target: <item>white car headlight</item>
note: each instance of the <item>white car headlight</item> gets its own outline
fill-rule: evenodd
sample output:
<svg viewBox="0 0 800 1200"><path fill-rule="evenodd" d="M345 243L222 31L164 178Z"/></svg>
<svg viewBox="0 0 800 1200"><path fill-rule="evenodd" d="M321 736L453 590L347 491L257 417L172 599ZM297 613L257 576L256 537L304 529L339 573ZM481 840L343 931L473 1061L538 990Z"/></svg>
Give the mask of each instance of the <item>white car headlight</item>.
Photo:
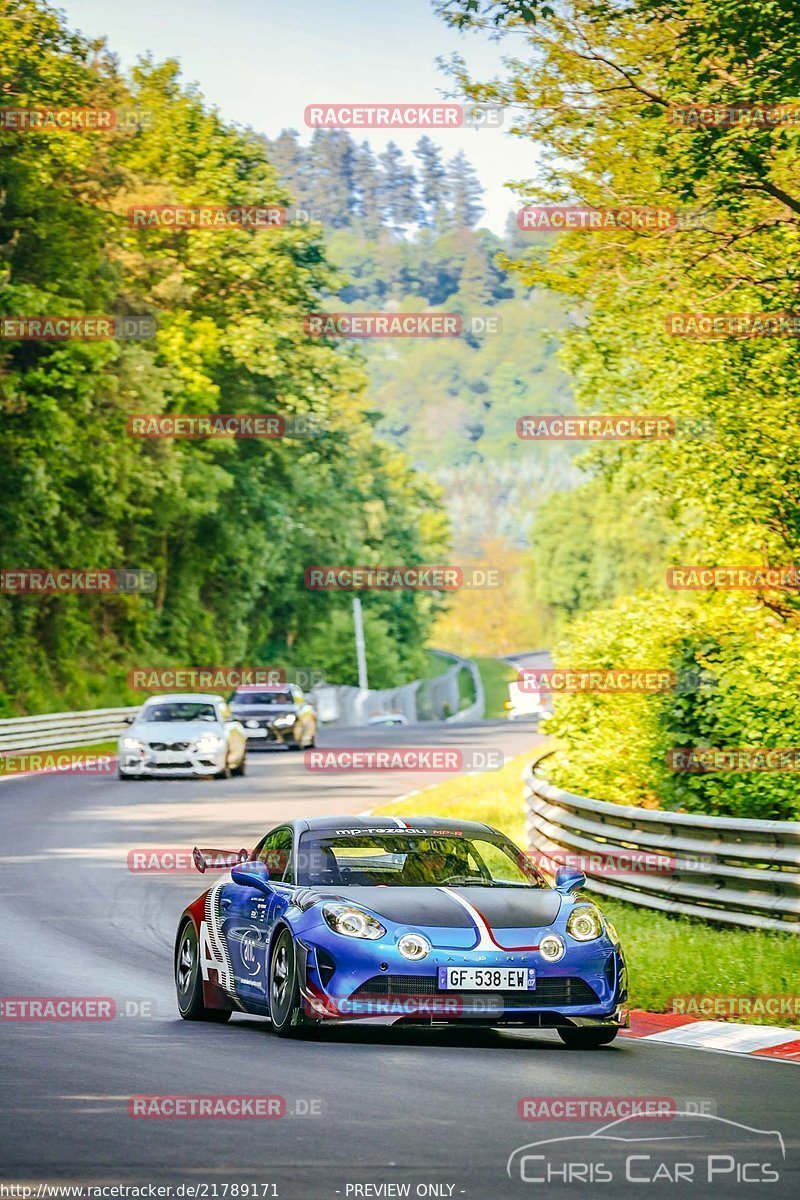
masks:
<svg viewBox="0 0 800 1200"><path fill-rule="evenodd" d="M346 936L371 940L376 940L385 935L386 929L377 919L362 909L343 903L330 903L323 906L323 915L330 928L336 932Z"/></svg>
<svg viewBox="0 0 800 1200"><path fill-rule="evenodd" d="M130 750L144 749L144 742L138 738L130 737L124 737L121 739L123 748Z"/></svg>
<svg viewBox="0 0 800 1200"><path fill-rule="evenodd" d="M398 945L398 949L401 955L410 960L414 961L418 961L424 958L430 953L431 947L430 943L423 935L415 933L410 933L402 936L399 940Z"/></svg>
<svg viewBox="0 0 800 1200"><path fill-rule="evenodd" d="M223 739L216 735L208 735L200 737L195 744L195 749L200 752L214 752L224 744Z"/></svg>
<svg viewBox="0 0 800 1200"><path fill-rule="evenodd" d="M597 939L602 935L604 928L602 916L597 908L592 905L582 905L574 908L567 921L567 931L576 941L585 942Z"/></svg>
<svg viewBox="0 0 800 1200"><path fill-rule="evenodd" d="M560 960L564 956L566 949L564 942L558 935L552 934L547 934L541 941L539 945L539 950L543 958L549 962L555 962Z"/></svg>

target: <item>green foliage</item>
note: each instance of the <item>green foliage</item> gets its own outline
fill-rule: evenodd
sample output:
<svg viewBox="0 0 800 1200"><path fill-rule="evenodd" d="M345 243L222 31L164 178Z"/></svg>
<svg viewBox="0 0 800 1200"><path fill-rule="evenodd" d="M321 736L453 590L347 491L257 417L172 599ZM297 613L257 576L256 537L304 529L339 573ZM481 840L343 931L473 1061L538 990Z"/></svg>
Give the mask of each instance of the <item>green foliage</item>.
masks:
<svg viewBox="0 0 800 1200"><path fill-rule="evenodd" d="M800 745L800 717L795 700L797 674L800 667L800 639L792 628L738 596L670 600L657 593L640 593L573 621L553 655L560 668L657 669L674 671L679 681L692 681L674 691L621 694L586 692L555 694L553 715L543 727L567 746L548 762L548 776L566 789L607 801L718 815L789 820L800 819L800 785L796 773L768 771L699 773L674 770L668 758L670 751L691 748L779 748Z"/></svg>
<svg viewBox="0 0 800 1200"><path fill-rule="evenodd" d="M656 587L663 582L665 557L668 543L668 523L635 489L622 487L600 476L593 476L576 489L553 496L538 511L532 528L528 567L534 597L550 608L560 623L582 613L604 607L615 599L642 588Z"/></svg>
<svg viewBox="0 0 800 1200"><path fill-rule="evenodd" d="M15 20L3 21L0 78L13 80L17 106L123 107L144 110L150 119L139 128L100 133L0 132L0 312L13 315L145 313L157 318L157 336L138 342L3 342L0 354L0 522L4 567L147 567L159 575L156 596L3 596L0 600L0 693L20 711L108 699L129 665L274 663L345 672L353 639L333 643L331 624L347 625L348 595L310 593L304 587L304 568L318 563L420 562L441 560L448 536L437 489L413 472L403 456L376 438L364 393L366 375L356 352L306 337L302 321L337 284L316 226L257 230L132 229L125 218L128 206L137 203L265 204L289 201L259 137L224 123L195 90L182 87L176 63L143 61L126 81L104 47L67 32L54 10L38 0L18 0ZM318 439L142 441L125 434L126 416L137 412L198 413L214 411L312 416L324 432ZM413 678L437 604L428 596L374 594L366 601L376 640L372 677L376 687Z"/></svg>
<svg viewBox="0 0 800 1200"><path fill-rule="evenodd" d="M670 563L783 565L800 561L800 373L795 337L724 337L702 341L670 334L670 313L769 314L797 311L800 189L795 121L772 126L744 120L688 126L671 114L672 107L796 103L800 93L800 61L792 0L737 5L731 0L631 0L570 0L559 6L510 0L442 0L437 8L452 25L491 28L515 50L502 78L476 83L457 59L452 72L469 100L512 106L515 134L537 142L538 176L517 186L528 204L574 204L601 210L658 209L678 214L671 229L611 227L552 235L546 250L539 235L516 259L514 270L527 288L550 287L580 314L565 338L565 360L575 380L577 408L586 412L654 414L675 418L679 435L665 442L601 444L588 455L590 481L569 499L554 501L535 525L533 562L536 590L561 618L586 613L565 634L558 661L565 666L670 666L696 661L713 672L716 688L674 697L577 695L559 698L552 726L569 744L557 778L570 788L609 799L749 816L792 818L798 815L797 777L777 772L675 776L665 768L666 749L687 745L791 747L800 735L794 710L800 602L796 588L773 588L739 600L715 596L696 604L666 590L664 576Z"/></svg>

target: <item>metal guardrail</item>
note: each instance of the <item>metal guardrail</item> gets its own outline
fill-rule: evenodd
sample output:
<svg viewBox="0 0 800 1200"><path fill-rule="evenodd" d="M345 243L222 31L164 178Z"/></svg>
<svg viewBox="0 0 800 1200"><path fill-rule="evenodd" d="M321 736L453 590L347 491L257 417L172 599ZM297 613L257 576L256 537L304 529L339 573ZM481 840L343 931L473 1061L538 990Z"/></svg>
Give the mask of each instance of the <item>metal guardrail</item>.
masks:
<svg viewBox="0 0 800 1200"><path fill-rule="evenodd" d="M528 846L556 861L578 862L587 877L587 889L608 897L649 908L696 917L723 924L800 933L800 822L731 818L640 809L586 798L555 787L535 772L538 764L553 751L546 751L523 773ZM625 872L632 856L661 856L660 868L651 873L635 869Z"/></svg>
<svg viewBox="0 0 800 1200"><path fill-rule="evenodd" d="M0 720L0 755L28 751L34 751L94 744L116 738L125 726L124 716L137 712L139 706L73 712L41 714L33 716Z"/></svg>
<svg viewBox="0 0 800 1200"><path fill-rule="evenodd" d="M402 711L410 722L420 720L416 699L421 688L430 688L431 694L427 705L431 710L430 718L460 721L481 719L484 709L484 695L479 672L473 663L448 654L454 665L442 676L381 691L368 691L350 687L326 687L315 689L313 694L318 703L321 718L348 725L366 725L370 716L389 711ZM20 752L36 752L59 748L77 747L115 739L125 727L125 716L138 712L139 706L54 713L0 720L0 756ZM476 698L469 707L459 710L458 673L466 669L472 676Z"/></svg>

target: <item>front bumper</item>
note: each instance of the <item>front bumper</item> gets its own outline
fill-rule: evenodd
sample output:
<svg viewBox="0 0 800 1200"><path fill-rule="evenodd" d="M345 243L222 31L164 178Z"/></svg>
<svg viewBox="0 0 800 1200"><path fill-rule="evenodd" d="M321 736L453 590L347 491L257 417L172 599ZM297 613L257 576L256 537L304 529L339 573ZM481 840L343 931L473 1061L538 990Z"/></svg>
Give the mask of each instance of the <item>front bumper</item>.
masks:
<svg viewBox="0 0 800 1200"><path fill-rule="evenodd" d="M185 750L158 751L151 749L141 751L119 748L118 763L120 773L130 777L156 777L160 776L189 777L205 776L223 771L227 760L227 748L223 745L219 750L210 752L206 751Z"/></svg>
<svg viewBox="0 0 800 1200"><path fill-rule="evenodd" d="M551 1028L575 1026L615 1028L627 1027L625 964L620 951L605 944L570 961L569 956L555 964L546 964L538 954L511 957L504 952L484 954L479 962L471 952L435 954L418 964L368 952L357 968L330 970L331 955L324 946L299 942L302 989L306 1014L319 1021L429 1024L463 1023ZM436 959L445 959L449 966L534 966L537 973L536 987L533 991L497 992L458 992L438 989Z"/></svg>
<svg viewBox="0 0 800 1200"><path fill-rule="evenodd" d="M296 740L295 735L296 723L287 727L276 726L268 721L259 721L255 727L247 725L250 718L238 717L244 726L247 742L248 751L279 746L290 746L295 744Z"/></svg>

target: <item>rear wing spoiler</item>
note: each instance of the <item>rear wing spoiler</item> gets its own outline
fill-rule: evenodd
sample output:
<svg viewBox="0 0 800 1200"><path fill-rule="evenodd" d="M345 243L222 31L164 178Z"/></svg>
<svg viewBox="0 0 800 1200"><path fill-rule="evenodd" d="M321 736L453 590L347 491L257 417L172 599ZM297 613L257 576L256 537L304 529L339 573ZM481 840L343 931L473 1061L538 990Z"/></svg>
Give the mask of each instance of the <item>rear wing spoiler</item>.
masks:
<svg viewBox="0 0 800 1200"><path fill-rule="evenodd" d="M192 852L194 864L197 870L202 873L209 869L215 869L228 870L250 859L250 852L245 849L234 851L210 848L201 848L195 847Z"/></svg>

